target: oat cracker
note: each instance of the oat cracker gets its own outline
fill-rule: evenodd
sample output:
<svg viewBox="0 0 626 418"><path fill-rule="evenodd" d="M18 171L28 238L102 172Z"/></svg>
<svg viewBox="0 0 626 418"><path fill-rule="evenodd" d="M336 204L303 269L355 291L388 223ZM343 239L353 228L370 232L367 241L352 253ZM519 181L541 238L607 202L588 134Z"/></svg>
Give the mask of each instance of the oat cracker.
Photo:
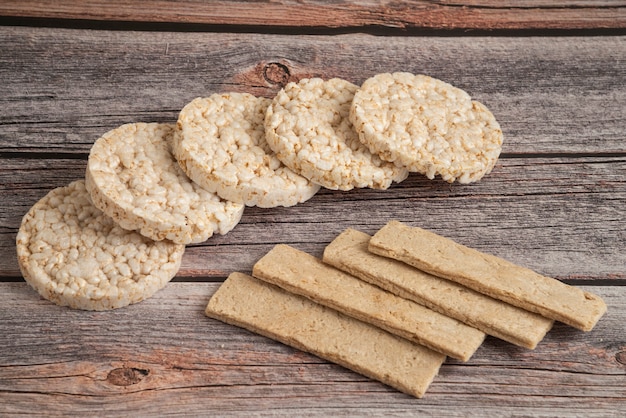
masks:
<svg viewBox="0 0 626 418"><path fill-rule="evenodd" d="M476 291L585 331L590 331L607 310L606 304L599 296L538 273L493 255L484 253L457 243L452 240L423 229L409 226L397 221L390 221L371 238L368 245L368 250L377 254L404 262L428 273L451 280Z"/></svg>
<svg viewBox="0 0 626 418"><path fill-rule="evenodd" d="M440 80L424 75L415 75L404 72L379 74L366 80L355 95L350 112L350 119L359 135L360 140L374 153L378 153L383 159L407 168L412 172L419 172L432 179L439 174L447 182L471 183L479 180L492 170L500 154L503 140L502 130L492 113L483 104L472 100L466 92Z"/></svg>
<svg viewBox="0 0 626 418"><path fill-rule="evenodd" d="M145 236L155 240L167 239L182 244L203 242L215 233L225 234L237 225L243 213L244 205L221 199L215 194L205 190L190 180L179 166L171 151L171 143L176 132L174 124L144 123L130 123L109 131L95 142L90 152L86 173L86 185L95 206L111 217L125 229L138 231Z"/></svg>
<svg viewBox="0 0 626 418"><path fill-rule="evenodd" d="M426 273L402 262L374 254L368 251L369 235L353 229L347 229L332 241L324 250L323 261L399 296L416 302L474 327L488 334L525 348L534 349L552 327L552 320L474 291L451 281Z"/></svg>
<svg viewBox="0 0 626 418"><path fill-rule="evenodd" d="M376 327L346 316L302 297L287 292L275 286L241 273L232 273L211 298L205 310L207 316L251 331L330 361L416 397L422 397L431 383L445 359L444 355L388 333Z"/></svg>
<svg viewBox="0 0 626 418"><path fill-rule="evenodd" d="M325 263L316 257L283 244L278 244L253 266L253 276L278 286L292 293L300 295L352 317L379 327L389 332L459 360L467 361L481 345L485 337L484 333L461 322L407 299L402 298Z"/></svg>
<svg viewBox="0 0 626 418"><path fill-rule="evenodd" d="M408 176L407 170L381 160L377 155L371 153L359 140L357 134L348 118L351 103L358 86L337 77L326 81L319 78L312 78L289 83L276 96L268 108L265 121L266 138L269 145L283 163L291 169L325 188L336 190L347 190L364 187L387 189L393 181L400 182Z"/></svg>
<svg viewBox="0 0 626 418"><path fill-rule="evenodd" d="M144 300L166 285L178 271L185 247L168 241L154 241L135 232L122 229L109 217L96 208L91 202L83 180L78 180L65 187L54 189L32 207L23 218L16 240L19 265L24 278L41 296L58 305L85 310L105 310L118 308Z"/></svg>
<svg viewBox="0 0 626 418"><path fill-rule="evenodd" d="M180 165L190 178L203 187L225 199L251 206L268 207L291 206L308 200L319 190L320 186L297 174L282 164L270 148L265 139L264 121L266 110L271 101L265 98L257 97L247 93L217 93L205 98L196 98L185 106L180 112L177 124L180 134L174 144L174 153Z"/></svg>

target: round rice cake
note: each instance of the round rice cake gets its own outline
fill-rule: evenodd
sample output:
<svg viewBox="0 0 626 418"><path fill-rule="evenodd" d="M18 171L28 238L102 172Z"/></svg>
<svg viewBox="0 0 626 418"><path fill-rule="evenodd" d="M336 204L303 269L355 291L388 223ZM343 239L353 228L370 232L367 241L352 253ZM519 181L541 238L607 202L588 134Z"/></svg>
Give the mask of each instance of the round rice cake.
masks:
<svg viewBox="0 0 626 418"><path fill-rule="evenodd" d="M16 240L19 265L24 278L42 297L58 305L85 310L106 310L118 308L146 299L165 286L178 272L185 246L168 241L154 241L136 232L123 229L92 204L82 179L63 187L54 189L32 207L23 218Z"/></svg>
<svg viewBox="0 0 626 418"><path fill-rule="evenodd" d="M412 172L419 172L432 179L438 174L447 182L471 183L478 180L491 171L500 155L503 138L502 131L494 116L483 104L472 100L466 92L440 80L428 76L400 72L380 74L366 80L355 95L350 113L350 119L358 132L360 140L374 153L378 153L383 159L407 168Z"/></svg>
<svg viewBox="0 0 626 418"><path fill-rule="evenodd" d="M408 170L382 160L361 143L349 119L350 105L358 86L344 80L336 78L325 81L320 78L312 78L289 83L275 96L266 113L265 126L267 142L282 162L291 169L325 188L336 190L347 190L365 187L384 189L389 187L393 181L400 182L408 176Z"/></svg>
<svg viewBox="0 0 626 418"><path fill-rule="evenodd" d="M176 133L175 124L147 123L130 123L109 131L94 143L89 156L86 173L86 185L95 206L111 217L125 229L138 231L143 235L157 241L167 239L180 244L198 243L206 240L215 233L224 234L233 229L240 220L244 209L242 204L227 201L197 185L188 178L178 164L171 151L171 143Z"/></svg>
<svg viewBox="0 0 626 418"><path fill-rule="evenodd" d="M180 134L174 143L174 154L180 165L189 177L204 188L230 201L261 207L291 206L308 200L319 190L320 186L297 174L282 164L270 148L265 139L264 120L266 110L271 100L246 93L223 93L204 98L196 98L181 110L177 123Z"/></svg>

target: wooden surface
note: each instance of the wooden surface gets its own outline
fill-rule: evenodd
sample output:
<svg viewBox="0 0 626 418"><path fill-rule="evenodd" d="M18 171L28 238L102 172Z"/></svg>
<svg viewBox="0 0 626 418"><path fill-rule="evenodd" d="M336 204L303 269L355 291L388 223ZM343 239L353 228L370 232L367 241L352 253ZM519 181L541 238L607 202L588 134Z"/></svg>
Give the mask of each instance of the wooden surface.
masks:
<svg viewBox="0 0 626 418"><path fill-rule="evenodd" d="M44 410L51 415L75 414L82 417L99 410L101 414L175 415L202 416L238 414L242 416L279 414L290 416L392 415L411 416L553 416L618 417L625 404L624 370L626 359L622 322L626 314L626 287L601 286L584 287L600 294L609 304L609 312L589 335L558 323L540 345L532 352L489 337L468 363L447 359L424 398L418 400L330 363L259 336L205 317L203 311L207 301L220 284L214 283L173 283L152 298L134 306L107 313L71 311L42 301L28 288L18 283L8 283L3 288L4 305L0 327L3 337L3 366L0 372L1 409L5 415Z"/></svg>
<svg viewBox="0 0 626 418"><path fill-rule="evenodd" d="M147 0L131 2L120 0L112 1L96 0L60 2L52 0L4 0L0 5L0 13L5 16L17 17L106 21L189 23L230 26L235 25L256 27L274 31L289 28L300 30L315 28L359 29L380 27L390 29L470 29L474 30L509 29L601 29L626 28L626 2L622 0L582 0L552 1L540 0L506 1L492 0L456 1L388 1L354 0L338 2L320 0L306 1L287 0L246 2L240 1Z"/></svg>
<svg viewBox="0 0 626 418"><path fill-rule="evenodd" d="M623 416L626 412L626 215L626 22L624 1L521 2L390 2L346 2L333 6L319 2L221 2L210 7L199 2L79 2L7 1L0 3L0 239L0 416L44 412L48 415L256 415L547 416ZM112 312L94 313L63 309L41 299L21 278L15 254L15 233L28 208L53 188L82 177L91 144L103 133L124 123L136 121L175 122L179 109L193 98L221 91L244 91L271 98L286 82L306 77L341 77L356 83L385 70L425 73L463 88L493 111L506 135L502 156L492 173L477 184L463 186L414 176L388 190L321 191L307 203L290 208L247 208L240 224L231 233L188 247L178 277L150 300ZM417 400L335 365L204 316L203 309L220 282L232 271L250 272L253 264L276 243L286 243L319 256L327 243L348 226L372 233L392 218L420 226L602 295L610 308L595 330L586 334L558 323L536 350L527 351L489 337L469 363L448 360L423 399ZM476 29L479 35L457 31L441 33L449 29ZM554 33L534 33L534 29L559 29ZM499 29L521 29L521 34Z"/></svg>

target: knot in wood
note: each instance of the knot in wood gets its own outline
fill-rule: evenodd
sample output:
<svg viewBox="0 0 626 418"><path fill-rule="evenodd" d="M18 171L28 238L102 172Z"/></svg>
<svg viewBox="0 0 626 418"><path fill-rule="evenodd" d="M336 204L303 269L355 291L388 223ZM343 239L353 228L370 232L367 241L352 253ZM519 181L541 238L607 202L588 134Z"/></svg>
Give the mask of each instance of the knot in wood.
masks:
<svg viewBox="0 0 626 418"><path fill-rule="evenodd" d="M621 351L617 353L615 357L618 363L623 364L621 365L626 365L626 351Z"/></svg>
<svg viewBox="0 0 626 418"><path fill-rule="evenodd" d="M265 80L269 83L273 85L277 85L283 87L287 84L290 78L290 72L287 66L283 64L274 62L265 65L263 69L263 76Z"/></svg>
<svg viewBox="0 0 626 418"><path fill-rule="evenodd" d="M110 383L117 386L127 386L136 384L140 382L145 377L149 374L149 370L136 368L122 367L124 368L117 368L110 371L108 375L106 380Z"/></svg>

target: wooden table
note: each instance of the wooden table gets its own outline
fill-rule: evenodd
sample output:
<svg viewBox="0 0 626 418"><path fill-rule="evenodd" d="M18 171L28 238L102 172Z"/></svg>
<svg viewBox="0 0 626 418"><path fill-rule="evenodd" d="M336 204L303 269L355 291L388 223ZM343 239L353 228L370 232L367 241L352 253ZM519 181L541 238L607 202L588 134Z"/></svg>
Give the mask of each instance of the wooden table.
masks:
<svg viewBox="0 0 626 418"><path fill-rule="evenodd" d="M626 87L626 1L550 1L383 2L349 1L338 4L316 1L241 2L143 1L133 2L4 0L0 8L0 415L91 415L256 415L603 416L623 416L626 411ZM308 77L341 77L358 84L378 72L422 72L461 87L492 109L503 129L505 141L501 158L491 174L473 185L449 184L415 175L387 190L320 191L313 199L296 207L271 209L248 208L234 231L188 247L178 276L150 300L111 312L75 311L46 302L22 280L15 255L15 234L27 209L52 189L83 177L89 147L104 132L128 122L174 122L180 109L193 98L223 91L243 91L271 98L286 82ZM467 364L448 359L424 398L418 400L319 358L203 316L207 301L231 271L251 272L252 264L277 243L287 243L317 256L336 235L349 226L372 233L392 218L420 226L603 296L609 310L592 332L584 333L558 323L535 351L524 350L490 337Z"/></svg>

